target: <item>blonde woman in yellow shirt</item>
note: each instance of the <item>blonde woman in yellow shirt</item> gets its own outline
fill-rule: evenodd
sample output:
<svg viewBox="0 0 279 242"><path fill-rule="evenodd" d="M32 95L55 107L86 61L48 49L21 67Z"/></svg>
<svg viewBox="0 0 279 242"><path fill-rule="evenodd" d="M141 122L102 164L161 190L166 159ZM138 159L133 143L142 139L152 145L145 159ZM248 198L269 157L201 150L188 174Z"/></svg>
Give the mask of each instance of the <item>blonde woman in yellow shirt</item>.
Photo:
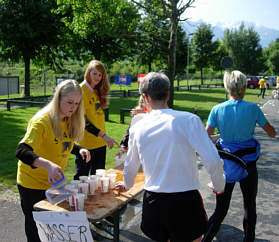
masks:
<svg viewBox="0 0 279 242"><path fill-rule="evenodd" d="M19 159L18 163L17 178L17 184L20 196L22 210L25 216L25 231L28 242L40 241L36 225L34 221L32 213L34 204L46 198L44 193L50 187L50 182L54 183L59 180L64 176L63 172L68 160L70 153L79 154L83 159L84 164L91 159L89 151L74 144L74 142L78 142L83 137L84 129L84 119L83 110L82 91L78 83L73 80L67 80L60 83L57 88L53 98L49 104L34 115L28 124L27 131L24 137L19 143L16 150L16 155Z"/></svg>
<svg viewBox="0 0 279 242"><path fill-rule="evenodd" d="M87 163L83 162L79 155L75 158L76 172L73 179L79 180L79 176L86 176L90 174L95 174L96 169L105 169L106 153L106 144L110 149L115 145L120 146L117 142L106 134L104 112L102 110L108 106L109 82L104 65L99 60L92 60L88 65L84 75L84 80L80 85L83 91L84 112L86 124L85 127L84 137L78 144L90 151L92 159Z"/></svg>

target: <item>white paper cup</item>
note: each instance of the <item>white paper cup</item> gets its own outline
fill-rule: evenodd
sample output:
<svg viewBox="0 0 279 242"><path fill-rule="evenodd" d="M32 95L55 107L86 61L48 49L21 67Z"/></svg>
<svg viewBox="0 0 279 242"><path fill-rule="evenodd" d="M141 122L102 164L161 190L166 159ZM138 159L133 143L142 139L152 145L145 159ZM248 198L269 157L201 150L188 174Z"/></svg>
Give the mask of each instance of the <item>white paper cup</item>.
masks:
<svg viewBox="0 0 279 242"><path fill-rule="evenodd" d="M74 195L75 202L74 206L75 204L75 210L78 211L82 211L84 210L84 206L85 194L81 193L78 193Z"/></svg>
<svg viewBox="0 0 279 242"><path fill-rule="evenodd" d="M93 178L90 178L88 181L88 194L93 195L95 194L95 191L98 187L98 178L97 176Z"/></svg>
<svg viewBox="0 0 279 242"><path fill-rule="evenodd" d="M103 193L107 193L109 188L109 178L107 177L103 177L99 180L101 180L101 192Z"/></svg>
<svg viewBox="0 0 279 242"><path fill-rule="evenodd" d="M96 187L101 189L101 178L104 176L101 174L96 174L97 178L97 184L99 185Z"/></svg>
<svg viewBox="0 0 279 242"><path fill-rule="evenodd" d="M79 179L82 183L84 183L88 181L88 176L80 176Z"/></svg>
<svg viewBox="0 0 279 242"><path fill-rule="evenodd" d="M85 198L87 198L88 190L88 183L87 182L85 183L79 183L78 186L78 192L81 193L85 194Z"/></svg>
<svg viewBox="0 0 279 242"><path fill-rule="evenodd" d="M75 199L74 195L78 193L78 189L76 188L75 187L72 191L73 193L70 197L69 195L69 199L68 199L70 207L75 207Z"/></svg>
<svg viewBox="0 0 279 242"><path fill-rule="evenodd" d="M107 174L107 176L109 179L109 187L110 189L114 189L115 185L116 178L117 174L115 173L110 173L112 174Z"/></svg>
<svg viewBox="0 0 279 242"><path fill-rule="evenodd" d="M96 175L99 175L104 176L104 175L106 171L105 169L97 169L96 171Z"/></svg>
<svg viewBox="0 0 279 242"><path fill-rule="evenodd" d="M79 180L72 180L70 183L70 184L76 186L74 187L78 188L78 184L82 182Z"/></svg>

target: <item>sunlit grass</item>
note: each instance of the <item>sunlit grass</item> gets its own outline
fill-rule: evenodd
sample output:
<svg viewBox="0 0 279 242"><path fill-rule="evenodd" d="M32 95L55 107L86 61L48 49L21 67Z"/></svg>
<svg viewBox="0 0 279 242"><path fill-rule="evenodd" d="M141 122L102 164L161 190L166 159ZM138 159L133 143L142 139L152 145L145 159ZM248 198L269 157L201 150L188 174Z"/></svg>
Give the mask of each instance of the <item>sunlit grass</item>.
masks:
<svg viewBox="0 0 279 242"><path fill-rule="evenodd" d="M0 132L1 136L0 149L0 182L9 186L14 186L16 182L17 160L14 154L17 144L23 137L26 131L27 124L29 120L36 112L40 108L36 107L31 107L27 108L12 108L10 112L5 109L0 110ZM211 108L215 105L226 100L226 95L223 88L209 88L211 89L193 90L191 91L175 92L174 101L174 109L193 112L195 107L198 109L198 114L205 123ZM117 97L112 99L111 97L109 111L109 120L106 125L107 134L119 142L124 134L128 126L130 118L125 116L125 124L120 124L120 108L133 108L137 103L138 97ZM106 167L109 168L114 167L114 158L118 150L117 146L112 149L107 149L107 156ZM247 93L245 97L245 101L256 102L260 100L257 96L258 90L247 89ZM70 179L72 179L74 172L74 156L71 156L65 171L66 176ZM271 90L267 90L267 95L271 94ZM136 84L134 88L138 88Z"/></svg>

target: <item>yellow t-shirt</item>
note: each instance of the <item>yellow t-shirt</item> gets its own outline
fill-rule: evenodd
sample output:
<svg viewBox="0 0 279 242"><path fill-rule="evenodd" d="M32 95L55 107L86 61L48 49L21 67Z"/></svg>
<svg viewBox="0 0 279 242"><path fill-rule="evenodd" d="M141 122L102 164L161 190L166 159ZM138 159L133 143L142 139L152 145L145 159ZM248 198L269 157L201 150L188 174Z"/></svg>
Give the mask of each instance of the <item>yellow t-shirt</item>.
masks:
<svg viewBox="0 0 279 242"><path fill-rule="evenodd" d="M62 132L64 135L63 139L57 138L54 133L52 128L50 119L48 114L44 114L41 116L36 118L29 121L26 134L20 143L25 143L32 147L34 153L41 157L49 160L54 163L58 165L64 170L66 166L69 156L74 144L73 139L69 138L67 126L66 122L61 122ZM40 168L36 168L34 169L21 161L18 161L17 183L27 188L34 189L40 189L45 190L51 187L48 180L48 174L47 170Z"/></svg>
<svg viewBox="0 0 279 242"><path fill-rule="evenodd" d="M265 86L266 82L266 81L263 77L262 79L260 79L259 83L259 87L262 88L266 88L266 84Z"/></svg>
<svg viewBox="0 0 279 242"><path fill-rule="evenodd" d="M86 86L85 81L81 83L81 87L83 91L84 111L84 113L89 122L91 123L97 128L104 132L105 132L105 119L103 110L101 107L100 103L100 99L96 92L97 91L92 91ZM102 147L106 145L106 143L102 137L97 137L86 130L85 130L83 139L80 141L79 145L89 150L98 148Z"/></svg>
<svg viewBox="0 0 279 242"><path fill-rule="evenodd" d="M279 88L279 75L276 80L276 88Z"/></svg>

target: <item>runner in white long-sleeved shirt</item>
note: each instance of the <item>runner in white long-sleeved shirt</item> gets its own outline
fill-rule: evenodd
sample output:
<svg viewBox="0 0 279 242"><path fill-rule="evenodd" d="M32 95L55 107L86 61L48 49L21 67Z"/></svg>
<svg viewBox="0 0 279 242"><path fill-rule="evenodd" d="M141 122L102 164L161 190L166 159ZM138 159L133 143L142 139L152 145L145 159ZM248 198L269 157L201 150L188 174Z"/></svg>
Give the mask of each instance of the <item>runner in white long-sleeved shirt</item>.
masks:
<svg viewBox="0 0 279 242"><path fill-rule="evenodd" d="M145 106L149 109L149 113L142 120L137 123L130 129L129 148L125 162L124 169L124 183L119 183L117 187L120 191L127 190L133 186L135 177L141 164L145 175L145 179L141 230L152 239L158 241L200 241L202 235L206 230L207 218L199 191L199 184L196 152L198 153L206 169L211 177L214 188L217 192L222 192L224 188L223 165L215 147L209 138L201 121L198 116L187 112L176 111L168 109L167 102L169 95L169 80L165 74L152 72L148 74L141 83L140 90L145 102Z"/></svg>

